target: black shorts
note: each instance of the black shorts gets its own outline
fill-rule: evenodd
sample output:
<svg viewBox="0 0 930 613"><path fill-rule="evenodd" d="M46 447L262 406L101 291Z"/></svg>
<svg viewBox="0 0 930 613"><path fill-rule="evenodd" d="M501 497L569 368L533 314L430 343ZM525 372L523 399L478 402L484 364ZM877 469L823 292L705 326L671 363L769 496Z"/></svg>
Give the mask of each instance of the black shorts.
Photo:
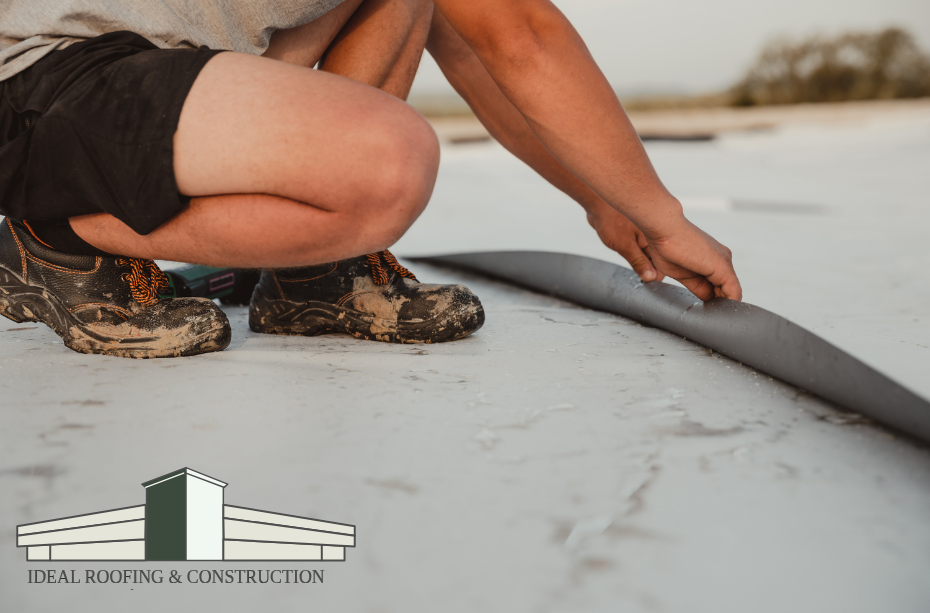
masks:
<svg viewBox="0 0 930 613"><path fill-rule="evenodd" d="M205 49L163 50L132 32L113 32L53 52L23 72L0 83L0 213L15 219L58 220L80 215L104 212L116 216L139 234L148 234L181 211L190 200L178 193L173 167L173 139L185 98L204 64L220 51Z"/></svg>

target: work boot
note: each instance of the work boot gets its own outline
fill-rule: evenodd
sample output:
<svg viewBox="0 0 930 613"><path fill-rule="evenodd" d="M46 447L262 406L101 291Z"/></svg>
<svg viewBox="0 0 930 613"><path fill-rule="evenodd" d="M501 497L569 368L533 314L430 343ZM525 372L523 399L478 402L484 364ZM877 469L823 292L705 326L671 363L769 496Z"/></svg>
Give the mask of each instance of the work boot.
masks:
<svg viewBox="0 0 930 613"><path fill-rule="evenodd" d="M66 346L78 352L137 358L178 357L223 350L230 343L231 331L225 314L210 300L197 298L159 299L158 293L168 288L168 279L153 261L130 258L115 258L65 254L42 243L29 230L27 225L7 219L0 224L0 314L16 322L32 321L44 323L63 339Z"/></svg>
<svg viewBox="0 0 930 613"><path fill-rule="evenodd" d="M399 264L391 253L384 251L323 265L289 269L264 270L254 291L249 310L249 324L254 332L310 336L332 333L346 333L361 339L398 343L435 343L460 339L478 330L484 322L484 311L477 297L462 285L423 284L408 270Z"/></svg>

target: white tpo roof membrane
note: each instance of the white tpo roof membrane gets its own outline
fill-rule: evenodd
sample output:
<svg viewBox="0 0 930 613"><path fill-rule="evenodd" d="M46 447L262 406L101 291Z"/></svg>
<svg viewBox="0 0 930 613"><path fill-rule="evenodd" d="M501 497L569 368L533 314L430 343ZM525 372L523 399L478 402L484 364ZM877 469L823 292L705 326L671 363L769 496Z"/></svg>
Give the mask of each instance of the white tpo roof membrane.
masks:
<svg viewBox="0 0 930 613"><path fill-rule="evenodd" d="M191 359L136 361L72 353L46 328L0 320L0 515L7 525L0 533L0 602L7 611L155 611L201 601L231 610L476 611L926 611L930 603L930 458L925 447L835 410L807 394L667 333L459 272L413 266L422 280L464 282L482 297L488 322L473 338L438 346L392 346L340 337L296 338L249 333L245 308L227 308L235 335L228 351ZM732 248L747 300L790 318L930 398L930 317L928 313L930 119L902 124L891 116L877 123L732 134L707 143L652 143L647 147L660 173L695 222ZM142 480L186 465L226 481L225 502L357 525L357 545L342 563L262 566L325 569L324 585L27 585L25 555L13 545L16 524L142 503ZM586 225L582 211L493 144L447 147L433 204L394 251L404 255L505 248L565 251L615 260ZM166 570L245 568L248 564L156 563ZM118 564L69 564L81 569L118 568Z"/></svg>

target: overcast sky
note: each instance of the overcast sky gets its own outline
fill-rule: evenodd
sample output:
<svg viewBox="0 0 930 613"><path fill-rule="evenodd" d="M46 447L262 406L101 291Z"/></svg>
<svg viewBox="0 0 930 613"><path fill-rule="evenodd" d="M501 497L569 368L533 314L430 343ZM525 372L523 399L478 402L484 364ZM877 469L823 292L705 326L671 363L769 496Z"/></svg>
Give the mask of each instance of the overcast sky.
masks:
<svg viewBox="0 0 930 613"><path fill-rule="evenodd" d="M579 31L611 83L622 93L697 93L721 89L735 82L755 58L765 42L776 36L833 33L851 29L874 29L896 24L911 31L925 51L930 51L930 0L554 0ZM447 92L451 89L431 58L425 57L413 90L414 94Z"/></svg>

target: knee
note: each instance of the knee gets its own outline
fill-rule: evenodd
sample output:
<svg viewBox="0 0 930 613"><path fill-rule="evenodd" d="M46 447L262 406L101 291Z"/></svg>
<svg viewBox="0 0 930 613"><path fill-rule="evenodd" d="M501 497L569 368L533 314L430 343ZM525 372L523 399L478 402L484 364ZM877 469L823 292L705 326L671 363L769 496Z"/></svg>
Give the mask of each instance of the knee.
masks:
<svg viewBox="0 0 930 613"><path fill-rule="evenodd" d="M383 157L377 161L374 176L377 193L376 222L383 230L386 243L391 245L398 240L425 208L432 193L438 171L439 159L439 142L432 128L424 118L410 107L406 107L385 130L380 137L384 141Z"/></svg>
<svg viewBox="0 0 930 613"><path fill-rule="evenodd" d="M409 207L416 208L416 215L422 210L431 195L438 171L440 151L437 136L429 123L417 112L405 104L404 112L391 126L390 142L391 158L384 161L385 181L387 190L395 201L405 203Z"/></svg>

